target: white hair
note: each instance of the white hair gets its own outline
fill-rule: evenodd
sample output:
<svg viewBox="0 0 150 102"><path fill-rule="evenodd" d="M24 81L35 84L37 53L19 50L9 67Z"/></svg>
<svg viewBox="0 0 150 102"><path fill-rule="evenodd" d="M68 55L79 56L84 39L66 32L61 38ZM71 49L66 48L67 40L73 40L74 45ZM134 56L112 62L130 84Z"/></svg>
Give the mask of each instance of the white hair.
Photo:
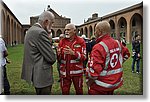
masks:
<svg viewBox="0 0 150 102"><path fill-rule="evenodd" d="M80 37L84 39L86 38L86 35L84 34Z"/></svg>
<svg viewBox="0 0 150 102"><path fill-rule="evenodd" d="M46 20L50 20L55 18L54 17L53 13L52 13L49 11L45 11L39 16L38 21L38 22L42 22Z"/></svg>

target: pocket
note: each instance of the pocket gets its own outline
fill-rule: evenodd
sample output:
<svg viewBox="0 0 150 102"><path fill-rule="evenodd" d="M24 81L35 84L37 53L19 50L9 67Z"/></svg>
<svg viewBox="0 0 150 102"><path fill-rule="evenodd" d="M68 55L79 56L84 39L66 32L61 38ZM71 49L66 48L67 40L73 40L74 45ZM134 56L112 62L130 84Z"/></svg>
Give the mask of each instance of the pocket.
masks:
<svg viewBox="0 0 150 102"><path fill-rule="evenodd" d="M52 67L49 65L43 65L43 69L46 70L46 69L50 69Z"/></svg>

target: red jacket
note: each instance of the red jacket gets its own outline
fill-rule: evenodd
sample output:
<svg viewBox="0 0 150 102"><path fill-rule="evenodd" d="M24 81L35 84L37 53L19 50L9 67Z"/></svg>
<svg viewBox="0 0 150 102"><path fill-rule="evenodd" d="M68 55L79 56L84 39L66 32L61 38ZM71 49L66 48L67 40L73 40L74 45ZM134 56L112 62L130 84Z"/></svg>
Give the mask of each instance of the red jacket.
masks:
<svg viewBox="0 0 150 102"><path fill-rule="evenodd" d="M100 90L110 91L115 89L121 86L123 81L122 75L123 73L122 62L123 64L123 52L124 48L120 42L115 40L112 38L107 34L101 37L96 40L97 44L93 47L90 57L90 60L88 64L87 75L88 73L89 80L94 79L94 83L90 85L94 85L94 86L97 90L101 89ZM124 55L126 55L125 53L124 51ZM128 53L130 52L125 52Z"/></svg>
<svg viewBox="0 0 150 102"><path fill-rule="evenodd" d="M77 76L79 76L83 74L83 62L86 58L86 46L85 41L81 38L77 36L76 35L73 41L69 41L71 40L65 38L60 41L59 46L58 44L59 50L61 47L61 51L60 55L58 55L59 58L61 62L60 68L60 72L62 77L66 77L66 75ZM67 47L65 46L69 46L73 51L74 49L75 55L64 54L63 49L63 48Z"/></svg>
<svg viewBox="0 0 150 102"><path fill-rule="evenodd" d="M125 46L123 46L122 54L124 57L123 58L123 62L124 62L130 57L130 53L127 47Z"/></svg>

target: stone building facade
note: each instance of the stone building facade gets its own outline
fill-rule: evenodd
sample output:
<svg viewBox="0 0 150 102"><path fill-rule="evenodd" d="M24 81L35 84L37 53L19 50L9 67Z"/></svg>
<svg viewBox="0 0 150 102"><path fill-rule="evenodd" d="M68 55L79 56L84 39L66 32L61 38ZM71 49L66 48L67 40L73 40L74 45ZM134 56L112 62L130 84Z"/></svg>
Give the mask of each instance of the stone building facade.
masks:
<svg viewBox="0 0 150 102"><path fill-rule="evenodd" d="M1 29L0 34L4 39L7 45L11 45L18 44L22 43L22 25L17 18L11 11L4 2L1 2L0 4L0 8L1 14L0 12L1 16L0 14L1 22Z"/></svg>
<svg viewBox="0 0 150 102"><path fill-rule="evenodd" d="M85 34L89 39L94 33L96 24L100 21L101 21L105 20L109 22L111 26L111 36L115 38L115 39L126 38L127 42L131 43L132 39L132 37L138 34L141 36L141 40L143 37L143 2L140 3L132 6L118 11L104 16L99 18L97 13L93 14L91 18L90 18L81 25L77 26L78 31L79 35Z"/></svg>
<svg viewBox="0 0 150 102"><path fill-rule="evenodd" d="M64 29L66 24L70 23L70 18L63 17L58 15L54 10L50 8L50 6L49 4L47 10L52 12L54 14L55 18L55 20L51 30L52 32L52 37L57 37L61 34L64 33ZM31 26L38 21L38 16L34 16L36 17L30 17L30 24Z"/></svg>

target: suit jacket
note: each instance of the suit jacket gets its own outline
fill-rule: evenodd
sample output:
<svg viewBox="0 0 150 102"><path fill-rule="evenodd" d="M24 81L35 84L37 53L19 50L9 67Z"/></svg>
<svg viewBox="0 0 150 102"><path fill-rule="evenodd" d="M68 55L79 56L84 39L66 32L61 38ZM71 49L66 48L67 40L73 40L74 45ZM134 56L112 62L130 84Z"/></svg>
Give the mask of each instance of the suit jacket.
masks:
<svg viewBox="0 0 150 102"><path fill-rule="evenodd" d="M38 24L35 24L30 28L25 36L24 45L24 55L22 69L22 73L21 78L25 80L30 83L32 82L34 86L34 87L39 88L45 87L53 84L53 70L52 65L55 63L56 59L56 55L55 55L51 46L51 44L49 40L47 32Z"/></svg>

